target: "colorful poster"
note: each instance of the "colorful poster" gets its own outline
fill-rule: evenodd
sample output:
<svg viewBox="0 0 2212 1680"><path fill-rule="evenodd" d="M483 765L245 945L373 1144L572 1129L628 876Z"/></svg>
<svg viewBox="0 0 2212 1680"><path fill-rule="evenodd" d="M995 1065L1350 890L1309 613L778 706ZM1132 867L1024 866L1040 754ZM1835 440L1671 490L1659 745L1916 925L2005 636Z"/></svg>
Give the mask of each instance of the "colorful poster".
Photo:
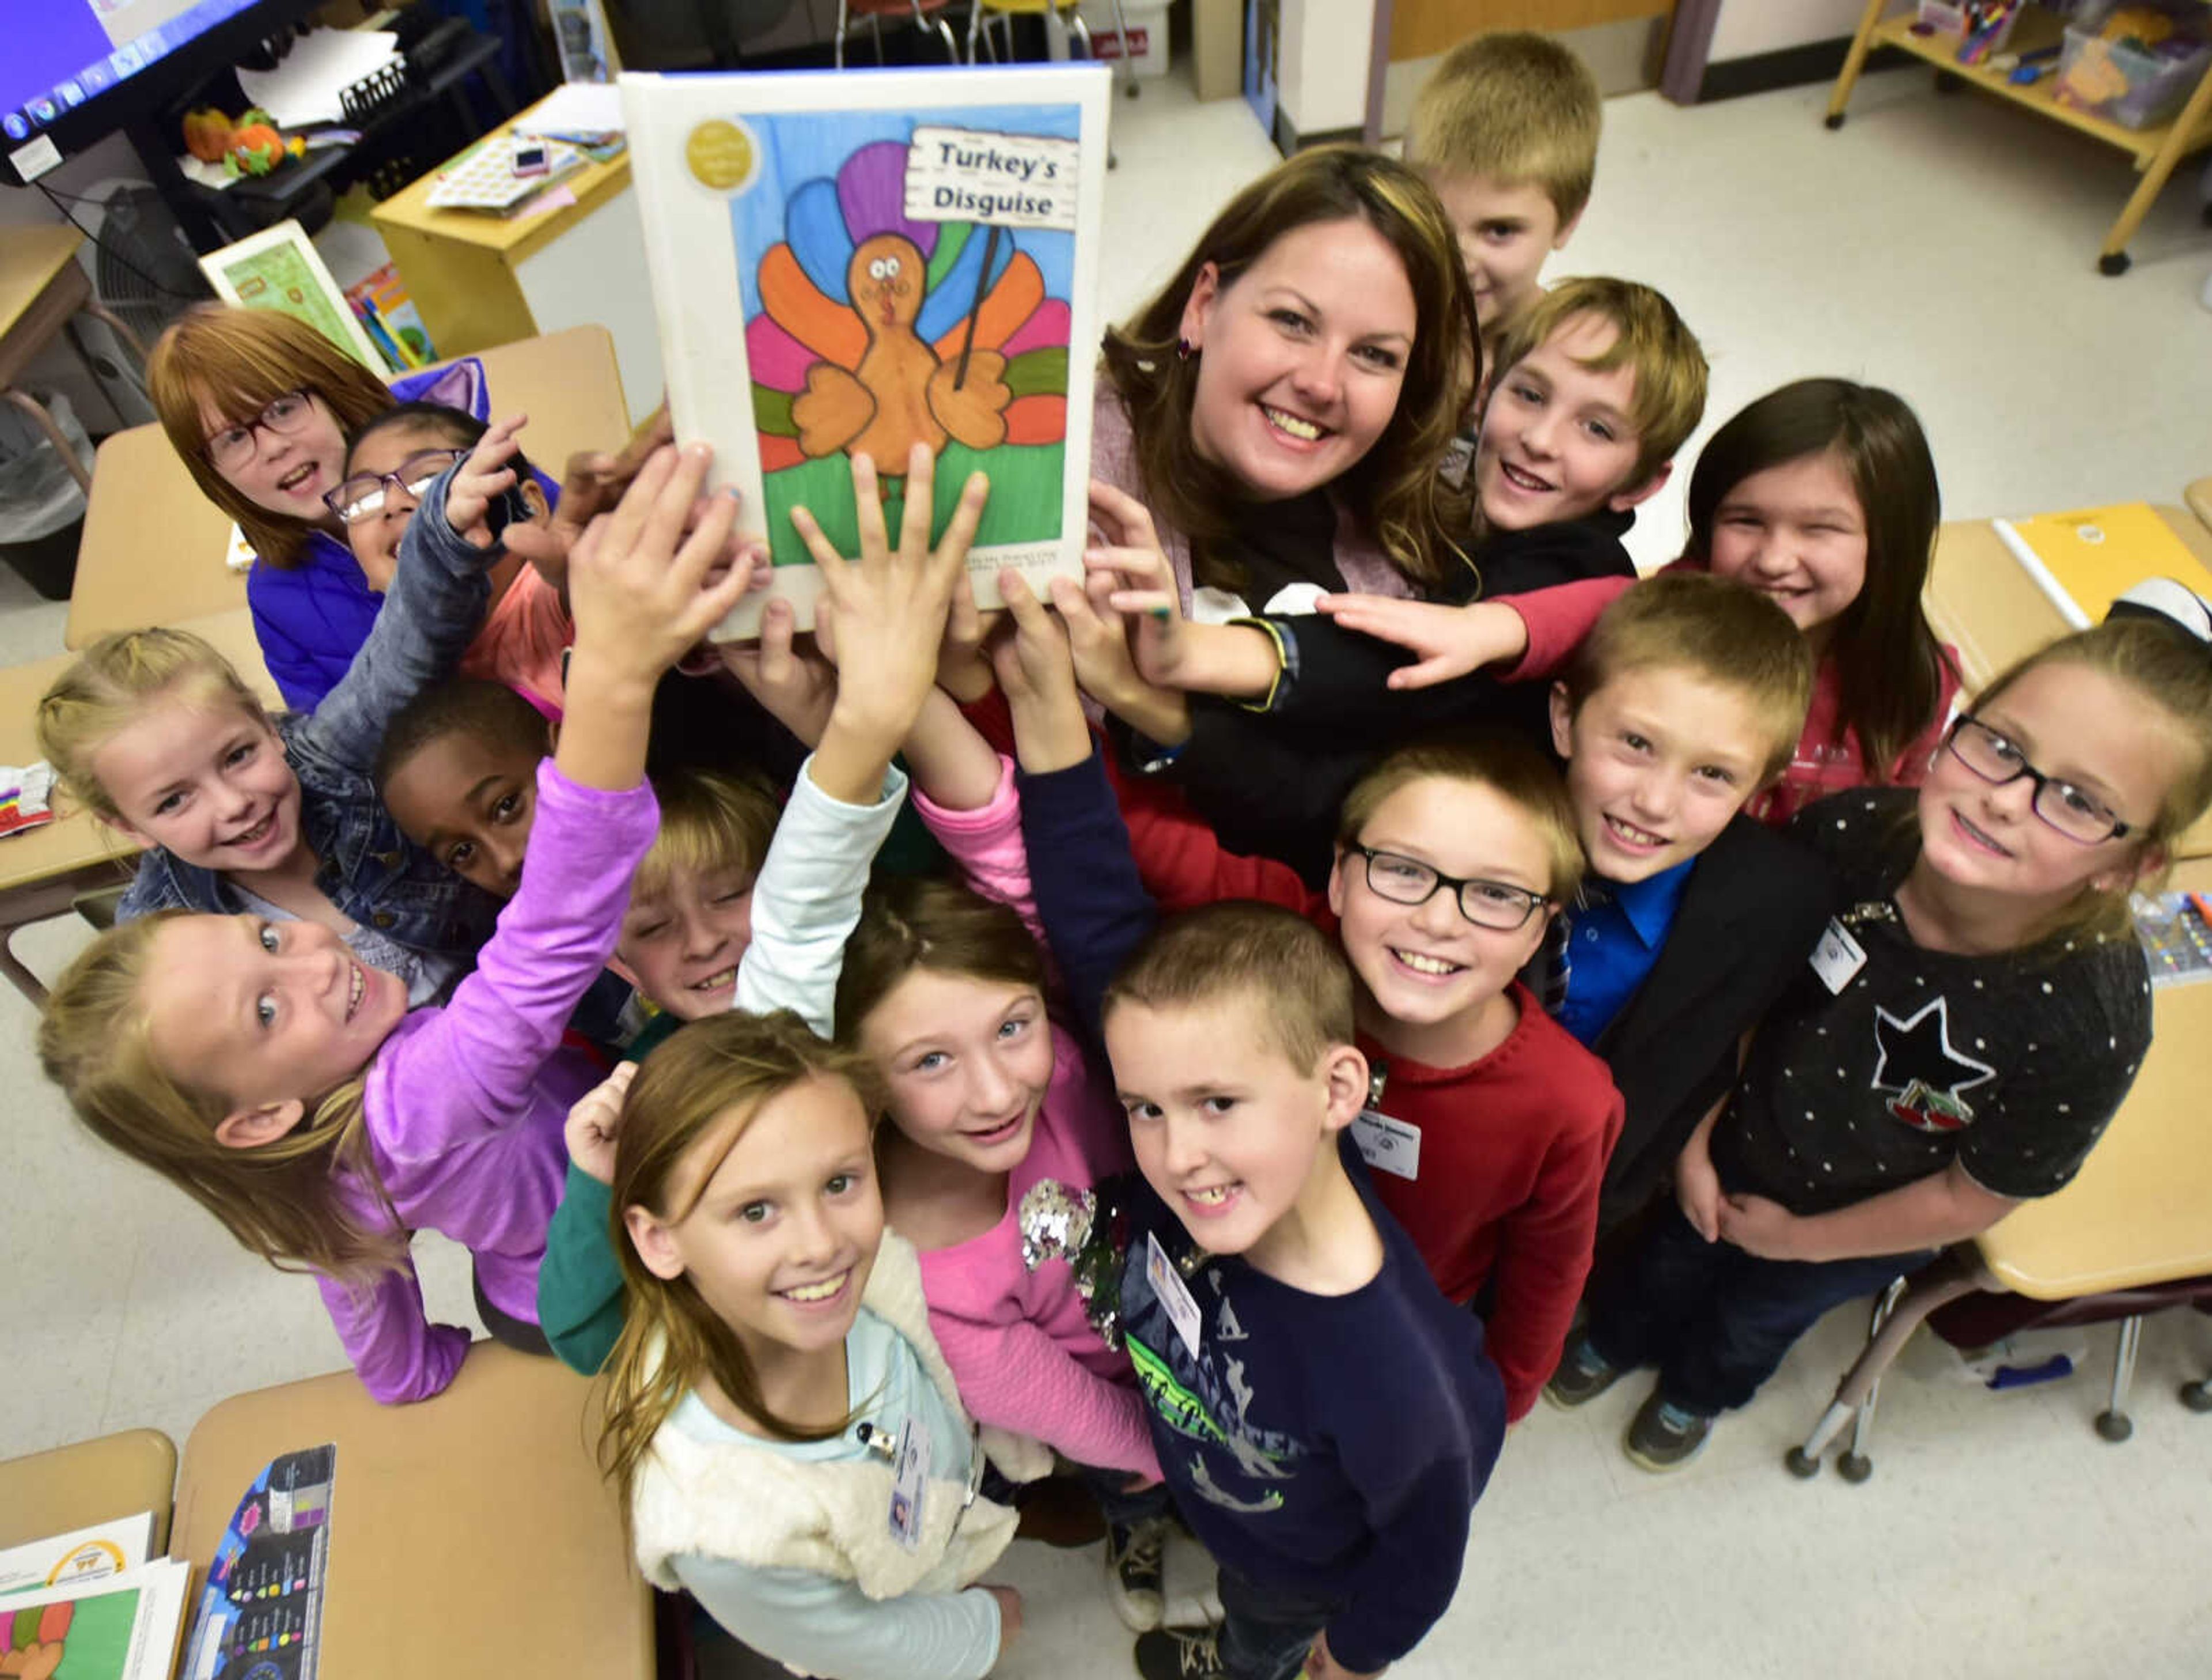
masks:
<svg viewBox="0 0 2212 1680"><path fill-rule="evenodd" d="M185 1680L314 1680L329 1560L329 1513L334 1480L335 1446L327 1445L284 1454L273 1460L249 1488L210 1561L183 1673Z"/></svg>
<svg viewBox="0 0 2212 1680"><path fill-rule="evenodd" d="M814 571L789 516L803 505L842 555L858 551L850 462L864 453L877 465L896 523L911 448L921 443L938 459L933 525L941 531L970 472L986 472L992 490L969 564L981 603L994 605L998 572L1078 573L1085 532L1091 380L1099 332L1095 281L1110 73L1091 65L1042 70L622 78L673 416L680 438L714 443L719 479L741 492L744 530L768 542L780 592L808 619ZM761 604L757 596L722 627L725 636L750 634Z"/></svg>

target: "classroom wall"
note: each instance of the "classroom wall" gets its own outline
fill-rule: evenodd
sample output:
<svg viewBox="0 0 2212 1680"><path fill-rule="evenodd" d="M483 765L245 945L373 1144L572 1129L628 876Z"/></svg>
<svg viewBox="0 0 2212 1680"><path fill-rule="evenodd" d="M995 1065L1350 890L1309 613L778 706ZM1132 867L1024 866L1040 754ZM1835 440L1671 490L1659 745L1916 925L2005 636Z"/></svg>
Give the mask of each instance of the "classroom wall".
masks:
<svg viewBox="0 0 2212 1680"><path fill-rule="evenodd" d="M1707 62L1711 63L1790 48L1853 35L1864 9L1862 0L1724 0L1714 27Z"/></svg>

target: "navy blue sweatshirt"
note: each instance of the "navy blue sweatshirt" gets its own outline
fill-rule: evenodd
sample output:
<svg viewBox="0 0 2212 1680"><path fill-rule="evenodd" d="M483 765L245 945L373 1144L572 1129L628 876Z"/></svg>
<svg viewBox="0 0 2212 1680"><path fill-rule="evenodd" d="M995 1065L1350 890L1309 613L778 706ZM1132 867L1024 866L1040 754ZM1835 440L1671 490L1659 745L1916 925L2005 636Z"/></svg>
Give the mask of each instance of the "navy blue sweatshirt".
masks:
<svg viewBox="0 0 2212 1680"><path fill-rule="evenodd" d="M1122 1324L1165 1478L1183 1515L1218 1562L1255 1582L1340 1602L1326 1631L1333 1656L1352 1671L1373 1671L1410 1652L1449 1605L1461 1574L1472 1509L1492 1469L1506 1426L1502 1382L1483 1349L1480 1322L1440 1295L1410 1240L1376 1201L1348 1135L1339 1140L1344 1164L1383 1241L1384 1263L1367 1285L1340 1297L1297 1290L1234 1257L1202 1258L1173 1213L1141 1182L1129 1195L1130 1239L1120 1284ZM1104 985L1152 921L1110 788L1096 755L1082 766L1021 781L1024 823L1038 909L1074 1000L1094 1029ZM1185 1343L1146 1277L1148 1233L1185 1274L1202 1323L1195 1352Z"/></svg>

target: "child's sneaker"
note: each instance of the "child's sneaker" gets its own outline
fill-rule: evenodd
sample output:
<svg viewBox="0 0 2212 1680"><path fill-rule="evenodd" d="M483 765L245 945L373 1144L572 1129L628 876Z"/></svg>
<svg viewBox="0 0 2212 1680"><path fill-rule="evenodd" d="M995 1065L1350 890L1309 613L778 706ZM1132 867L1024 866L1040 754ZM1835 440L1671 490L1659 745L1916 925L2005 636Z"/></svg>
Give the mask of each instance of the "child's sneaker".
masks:
<svg viewBox="0 0 2212 1680"><path fill-rule="evenodd" d="M1108 1595L1119 1617L1130 1630L1143 1634L1160 1627L1164 1615L1164 1564L1166 1525L1155 1518L1131 1525L1111 1525L1107 1531L1104 1555Z"/></svg>
<svg viewBox="0 0 2212 1680"><path fill-rule="evenodd" d="M1136 1669L1144 1680L1229 1680L1219 1653L1218 1629L1209 1628L1194 1630L1163 1629L1142 1633L1135 1642L1134 1656Z"/></svg>
<svg viewBox="0 0 2212 1680"><path fill-rule="evenodd" d="M1607 1362L1597 1353L1586 1333L1577 1333L1569 1342L1559 1365L1542 1391L1547 1402L1561 1409L1573 1409L1603 1392L1626 1373Z"/></svg>
<svg viewBox="0 0 2212 1680"><path fill-rule="evenodd" d="M1625 1440L1626 1456L1641 1469L1661 1474L1681 1467L1699 1454L1708 1440L1715 1421L1712 1415L1690 1412L1665 1401L1656 1390L1634 1417Z"/></svg>

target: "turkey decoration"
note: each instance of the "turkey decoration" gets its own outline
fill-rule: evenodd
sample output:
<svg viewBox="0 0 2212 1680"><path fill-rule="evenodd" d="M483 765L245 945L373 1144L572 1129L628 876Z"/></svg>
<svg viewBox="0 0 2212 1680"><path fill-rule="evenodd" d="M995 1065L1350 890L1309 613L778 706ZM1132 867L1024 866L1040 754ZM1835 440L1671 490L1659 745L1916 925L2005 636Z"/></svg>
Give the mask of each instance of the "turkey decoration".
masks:
<svg viewBox="0 0 2212 1680"><path fill-rule="evenodd" d="M916 441L939 453L950 443L980 452L1003 445L1057 445L1065 436L1071 317L1067 301L1048 295L1045 277L1017 230L967 222L912 221L905 213L909 146L885 140L860 147L831 178L807 180L787 199L783 240L765 253L757 272L761 309L745 328L762 469L770 474L836 455L866 454L889 476L902 466Z"/></svg>

